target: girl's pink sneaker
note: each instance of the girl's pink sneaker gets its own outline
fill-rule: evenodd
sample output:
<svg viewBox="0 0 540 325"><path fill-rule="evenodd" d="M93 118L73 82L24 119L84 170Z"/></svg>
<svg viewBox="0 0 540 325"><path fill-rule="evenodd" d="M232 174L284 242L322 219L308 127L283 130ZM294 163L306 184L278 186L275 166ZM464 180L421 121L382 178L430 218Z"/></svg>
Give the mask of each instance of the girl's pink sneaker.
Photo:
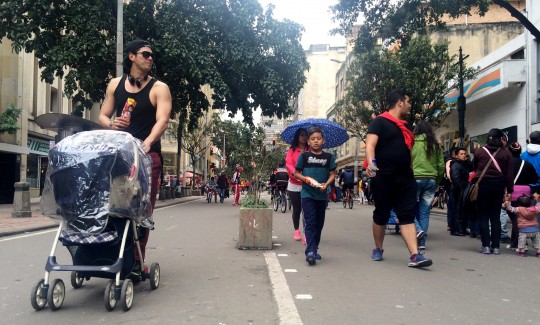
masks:
<svg viewBox="0 0 540 325"><path fill-rule="evenodd" d="M301 238L301 234L299 230L295 230L294 233L294 240L299 241Z"/></svg>

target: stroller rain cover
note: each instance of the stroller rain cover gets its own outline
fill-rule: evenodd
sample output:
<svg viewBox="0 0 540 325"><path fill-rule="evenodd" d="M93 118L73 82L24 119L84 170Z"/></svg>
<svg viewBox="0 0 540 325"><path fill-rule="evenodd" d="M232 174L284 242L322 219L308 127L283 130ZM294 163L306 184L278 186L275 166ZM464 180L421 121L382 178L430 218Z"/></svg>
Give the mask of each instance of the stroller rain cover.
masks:
<svg viewBox="0 0 540 325"><path fill-rule="evenodd" d="M133 219L140 225L144 219L151 218L152 211L150 202L151 172L152 162L150 156L145 153L141 146L142 142L126 132L107 130L97 130L81 132L65 138L49 151L49 161L41 203L42 212L47 216L66 220L66 231L85 234L96 234L101 232L107 224L109 215Z"/></svg>

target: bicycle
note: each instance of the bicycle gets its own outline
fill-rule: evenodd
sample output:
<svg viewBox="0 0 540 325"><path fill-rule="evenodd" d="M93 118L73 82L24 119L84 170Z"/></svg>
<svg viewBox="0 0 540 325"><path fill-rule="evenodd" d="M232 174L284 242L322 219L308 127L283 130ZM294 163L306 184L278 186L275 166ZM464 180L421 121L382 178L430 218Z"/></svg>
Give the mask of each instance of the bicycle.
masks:
<svg viewBox="0 0 540 325"><path fill-rule="evenodd" d="M212 199L212 194L213 194L215 199L215 203L217 203L217 192L216 188L212 188L207 190L207 202L210 203L211 203Z"/></svg>
<svg viewBox="0 0 540 325"><path fill-rule="evenodd" d="M349 188L347 188L344 195L342 200L343 204L343 207L346 208L348 203L349 209L352 209L354 201L351 194L351 189Z"/></svg>
<svg viewBox="0 0 540 325"><path fill-rule="evenodd" d="M283 189L279 188L277 196L274 197L272 201L273 205L274 211L278 211L278 210L281 206L281 213L285 213L287 209L287 199L285 193Z"/></svg>

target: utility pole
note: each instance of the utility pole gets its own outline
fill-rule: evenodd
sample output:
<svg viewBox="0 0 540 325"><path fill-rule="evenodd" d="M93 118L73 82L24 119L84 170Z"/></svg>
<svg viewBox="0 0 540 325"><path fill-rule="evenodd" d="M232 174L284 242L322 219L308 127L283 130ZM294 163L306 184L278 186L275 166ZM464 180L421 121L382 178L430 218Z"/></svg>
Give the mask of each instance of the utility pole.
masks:
<svg viewBox="0 0 540 325"><path fill-rule="evenodd" d="M463 57L461 46L459 49L459 77L458 75L459 81L459 96L457 101L457 105L459 126L459 137L460 141L459 146L464 148L465 128L464 123L465 119L466 99L464 93L464 86L463 73L464 61L469 55Z"/></svg>
<svg viewBox="0 0 540 325"><path fill-rule="evenodd" d="M116 76L120 78L123 74L123 69L122 65L123 57L123 0L117 0L117 26L116 49Z"/></svg>

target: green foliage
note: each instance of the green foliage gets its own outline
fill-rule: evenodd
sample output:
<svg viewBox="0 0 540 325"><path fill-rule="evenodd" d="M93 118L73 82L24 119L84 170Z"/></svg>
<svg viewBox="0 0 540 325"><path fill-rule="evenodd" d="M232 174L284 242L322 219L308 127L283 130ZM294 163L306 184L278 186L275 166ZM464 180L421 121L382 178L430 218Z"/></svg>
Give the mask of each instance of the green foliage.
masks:
<svg viewBox="0 0 540 325"><path fill-rule="evenodd" d="M365 19L360 29L355 48L358 53L368 51L373 48L379 38L391 43L400 40L402 46L406 46L408 42L416 35L426 35L429 31L445 29L445 24L442 20L444 15L455 18L461 15L475 13L482 15L488 10L491 0L432 0L428 1L418 0L340 0L331 10L334 16L334 20L340 24L340 28L333 30L334 33L347 34L362 15Z"/></svg>
<svg viewBox="0 0 540 325"><path fill-rule="evenodd" d="M258 199L256 195L252 193L247 194L244 198L240 201L241 207L248 208L268 208L269 206L267 201Z"/></svg>
<svg viewBox="0 0 540 325"><path fill-rule="evenodd" d="M10 134L14 134L20 129L18 119L20 115L22 110L14 105L13 104L9 104L5 111L0 114L0 134L6 133Z"/></svg>
<svg viewBox="0 0 540 325"><path fill-rule="evenodd" d="M420 120L428 120L434 127L438 127L454 107L444 102L444 97L452 88L448 85L455 84L458 71L457 57L448 54L448 43L433 44L427 36L412 38L407 47L394 51L386 49L369 51L358 55L351 65L348 74L348 91L346 97L336 104L338 120L353 135L364 141L367 130L367 126L373 117L385 111L388 106L386 100L386 95L391 89L402 88L411 95L411 113L408 119L409 123L413 124ZM473 71L467 70L467 76L471 75Z"/></svg>
<svg viewBox="0 0 540 325"><path fill-rule="evenodd" d="M173 116L180 114L182 124L186 124L189 130L194 129L204 111L208 108L210 100L201 90L202 85L210 85L214 92L212 98L213 108L229 110L231 117L241 110L246 123L252 124L252 111L260 106L264 115L276 115L280 117L289 114L288 100L299 92L305 81L304 71L309 67L299 40L303 30L301 26L291 21L279 21L273 18L272 7L264 11L257 0L133 0L124 5L124 43L138 37L146 39L153 43L157 55L153 75L169 85L173 98ZM11 40L15 51L34 52L43 71L41 77L48 82L52 82L54 76L65 77L65 94L79 104L74 109L79 115L84 107L90 108L93 101L98 102L103 99L107 83L115 75L116 29L116 0L91 1L79 0L5 0L0 6L0 39L6 37ZM70 71L64 76L67 67Z"/></svg>

